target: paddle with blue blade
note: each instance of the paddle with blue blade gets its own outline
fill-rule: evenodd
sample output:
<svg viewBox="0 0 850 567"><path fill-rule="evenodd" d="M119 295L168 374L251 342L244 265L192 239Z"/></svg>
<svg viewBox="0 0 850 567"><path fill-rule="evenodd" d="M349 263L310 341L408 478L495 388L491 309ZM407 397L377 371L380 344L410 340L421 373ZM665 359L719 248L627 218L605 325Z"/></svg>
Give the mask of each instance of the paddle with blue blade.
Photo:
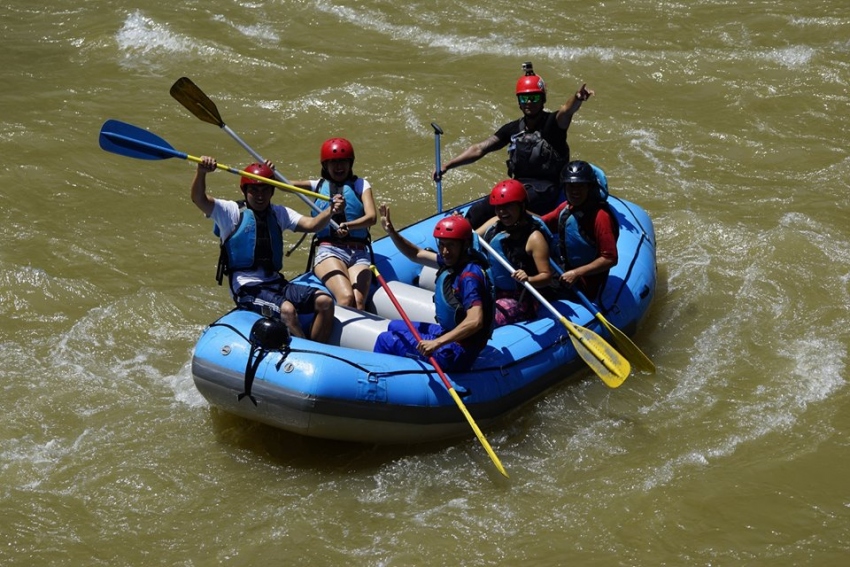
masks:
<svg viewBox="0 0 850 567"><path fill-rule="evenodd" d="M201 164L202 158L176 150L166 141L153 133L133 125L116 120L110 119L105 122L101 129L99 139L100 146L103 150L120 155L137 159L150 160L160 160L172 158L178 158ZM259 181L287 191L329 201L329 197L275 180L264 177L218 163L217 168L238 175Z"/></svg>

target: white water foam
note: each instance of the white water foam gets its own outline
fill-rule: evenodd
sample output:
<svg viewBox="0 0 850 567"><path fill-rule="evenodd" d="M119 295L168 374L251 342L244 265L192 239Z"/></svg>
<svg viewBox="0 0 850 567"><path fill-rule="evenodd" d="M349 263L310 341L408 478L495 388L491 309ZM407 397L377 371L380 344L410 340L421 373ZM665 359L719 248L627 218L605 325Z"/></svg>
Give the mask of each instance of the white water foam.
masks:
<svg viewBox="0 0 850 567"><path fill-rule="evenodd" d="M788 68L802 68L808 66L812 60L817 54L816 50L807 46L791 46L786 48L769 50L760 56L768 61L772 61Z"/></svg>
<svg viewBox="0 0 850 567"><path fill-rule="evenodd" d="M280 36L273 27L267 24L257 24L247 25L231 21L220 15L215 15L212 20L224 23L236 30L247 37L264 41L276 43L280 41Z"/></svg>
<svg viewBox="0 0 850 567"><path fill-rule="evenodd" d="M17 488L28 490L37 489L45 479L50 478L54 471L61 466L67 458L73 459L83 444L83 440L92 432L88 428L74 439L51 439L44 441L38 441L31 435L21 438L7 439L0 441L0 470L11 478L18 478L27 480Z"/></svg>
<svg viewBox="0 0 850 567"><path fill-rule="evenodd" d="M134 55L144 55L152 53L188 53L198 49L195 43L192 39L173 32L167 24L159 23L137 10L127 15L122 27L116 34L116 38L119 48L129 56Z"/></svg>
<svg viewBox="0 0 850 567"><path fill-rule="evenodd" d="M191 372L191 362L192 352L187 353L187 362L176 374L169 376L163 376L162 381L170 387L174 393L176 403L188 406L193 408L208 407L208 404L206 400L195 387Z"/></svg>
<svg viewBox="0 0 850 567"><path fill-rule="evenodd" d="M741 280L738 292L723 300L722 314L695 336L688 364L676 373L674 387L638 410L641 415L646 415L657 435L670 436L675 429L699 428L704 434L663 458L663 463L634 475L645 491L672 482L689 468L705 466L715 460L731 456L741 449L770 435L782 434L801 440L796 451L808 451L820 439L834 434L827 416L812 417L814 410L846 385L848 346L840 340L849 300L841 267L850 264L850 247L844 239L827 236L829 227L798 213L786 213L770 231L741 224L733 227L709 226L691 232L706 235L704 240L687 244L672 263L671 292L675 291L679 276L683 285L692 286L686 296L706 298L701 309L710 313L718 299L710 296L710 279ZM783 281L775 281L771 276L783 263L791 241L804 241L813 252ZM804 295L793 288L813 285L823 286L823 294L834 306L807 310L791 299ZM681 261L686 250L710 246L727 251L723 257L706 251L712 265L698 266ZM761 355L750 357L745 355L750 344L756 345ZM817 432L803 425L814 420L822 426ZM834 260L826 271L821 264L823 256ZM672 319L685 320L688 313L674 313ZM811 274L820 270L821 277L812 283ZM774 355L763 354L774 348Z"/></svg>
<svg viewBox="0 0 850 567"><path fill-rule="evenodd" d="M441 34L434 31L438 26L399 25L388 22L380 13L373 11L366 13L360 10L334 5L320 0L315 6L318 10L331 14L349 24L417 45L443 49L455 54L467 55L492 55L497 54L513 57L534 57L540 59L563 61L571 61L586 57L594 57L605 62L624 56L624 52L602 47L532 46L520 44L503 36L483 36L475 38L449 34ZM491 16L487 10L486 20L491 22ZM523 37L518 33L517 38Z"/></svg>

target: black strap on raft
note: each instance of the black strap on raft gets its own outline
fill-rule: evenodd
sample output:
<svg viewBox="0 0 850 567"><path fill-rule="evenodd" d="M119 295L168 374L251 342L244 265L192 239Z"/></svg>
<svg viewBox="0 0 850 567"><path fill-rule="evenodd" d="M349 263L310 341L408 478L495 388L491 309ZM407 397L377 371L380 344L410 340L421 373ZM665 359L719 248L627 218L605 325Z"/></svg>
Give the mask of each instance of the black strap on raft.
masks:
<svg viewBox="0 0 850 567"><path fill-rule="evenodd" d="M241 401L246 395L256 407L257 405L256 399L251 393L252 387L257 370L259 365L268 352L252 344L248 358L245 371L245 384L244 391L237 396L237 401Z"/></svg>

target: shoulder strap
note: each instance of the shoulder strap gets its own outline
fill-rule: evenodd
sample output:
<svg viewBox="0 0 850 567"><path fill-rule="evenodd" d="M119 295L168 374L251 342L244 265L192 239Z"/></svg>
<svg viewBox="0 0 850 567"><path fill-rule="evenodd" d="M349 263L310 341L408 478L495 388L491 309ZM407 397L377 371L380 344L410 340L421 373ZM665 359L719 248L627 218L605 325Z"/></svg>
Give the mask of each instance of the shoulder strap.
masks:
<svg viewBox="0 0 850 567"><path fill-rule="evenodd" d="M501 222L497 221L489 227L485 232L485 233L482 237L487 243L491 242L494 237L503 229L499 226Z"/></svg>
<svg viewBox="0 0 850 567"><path fill-rule="evenodd" d="M561 212L558 218L558 226L557 233L559 248L561 265L566 265L567 252L564 232L566 224L571 214L572 214L568 204Z"/></svg>

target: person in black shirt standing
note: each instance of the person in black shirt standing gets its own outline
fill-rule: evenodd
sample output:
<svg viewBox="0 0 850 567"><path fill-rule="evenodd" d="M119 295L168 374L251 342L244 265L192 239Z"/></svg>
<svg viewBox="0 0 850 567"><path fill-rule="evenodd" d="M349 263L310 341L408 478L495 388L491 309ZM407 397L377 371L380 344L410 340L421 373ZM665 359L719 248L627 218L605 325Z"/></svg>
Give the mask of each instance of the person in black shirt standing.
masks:
<svg viewBox="0 0 850 567"><path fill-rule="evenodd" d="M518 104L523 116L502 126L490 137L467 148L464 152L443 164L440 171L434 171L434 180L439 180L448 170L475 162L487 154L505 147L508 148L508 176L521 181L525 186L529 196L528 211L541 215L551 211L557 206L560 197L559 176L562 169L570 160L570 152L567 140L567 131L574 115L585 101L594 95L594 91L588 90L585 83L555 112L544 110L547 91L544 80L534 72L530 61L523 64L524 75L516 82L516 93ZM475 229L494 216L495 211L485 198L471 207L466 215Z"/></svg>

